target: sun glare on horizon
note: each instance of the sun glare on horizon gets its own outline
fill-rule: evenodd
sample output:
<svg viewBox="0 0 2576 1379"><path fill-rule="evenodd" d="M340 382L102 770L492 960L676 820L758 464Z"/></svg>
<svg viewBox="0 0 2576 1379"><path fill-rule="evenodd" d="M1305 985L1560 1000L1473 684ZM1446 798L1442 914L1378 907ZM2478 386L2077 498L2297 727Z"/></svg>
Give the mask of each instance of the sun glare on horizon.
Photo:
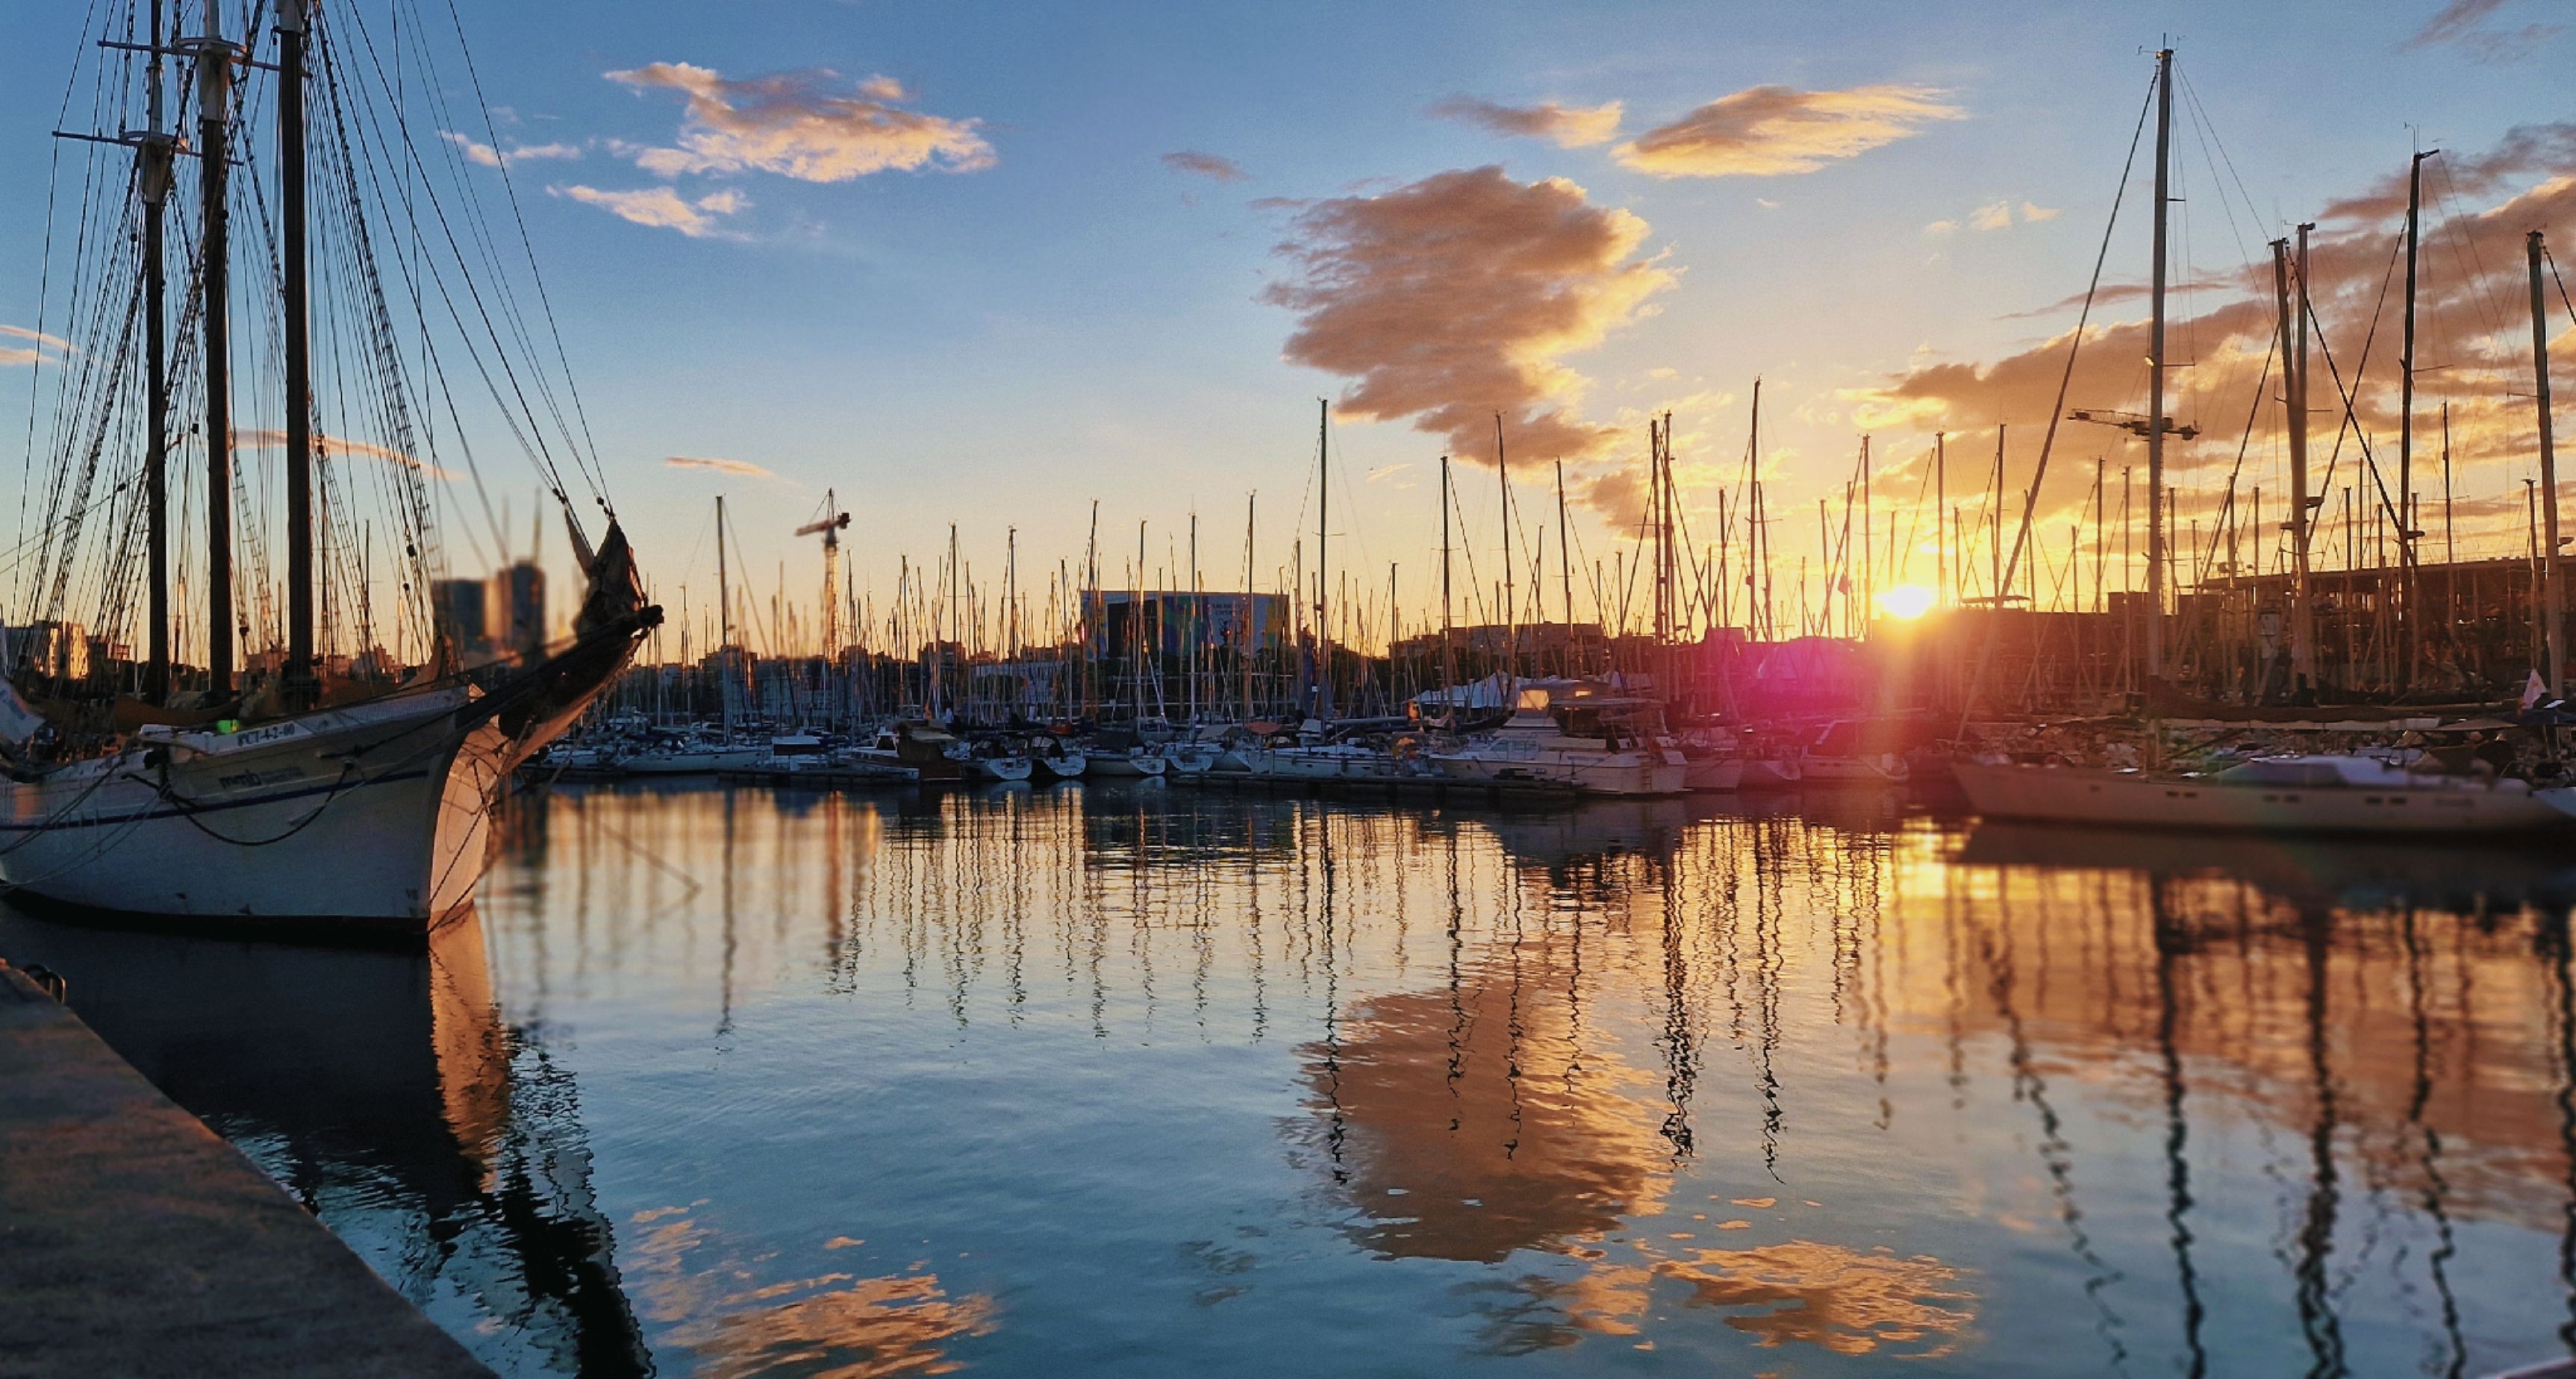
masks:
<svg viewBox="0 0 2576 1379"><path fill-rule="evenodd" d="M1909 621L1920 618L1933 607L1936 597L1933 591L1920 585L1905 584L1896 586L1878 594L1874 600L1881 612L1896 619Z"/></svg>

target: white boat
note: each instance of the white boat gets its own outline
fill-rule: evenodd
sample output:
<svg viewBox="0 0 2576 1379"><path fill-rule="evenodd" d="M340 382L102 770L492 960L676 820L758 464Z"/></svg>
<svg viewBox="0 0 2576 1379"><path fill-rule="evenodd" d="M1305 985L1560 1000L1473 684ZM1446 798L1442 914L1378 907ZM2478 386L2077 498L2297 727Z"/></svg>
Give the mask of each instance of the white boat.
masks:
<svg viewBox="0 0 2576 1379"><path fill-rule="evenodd" d="M487 864L491 816L514 768L559 736L623 666L659 609L630 609L561 655L486 692L470 684L451 684L253 724L232 732L147 726L112 754L73 761L9 782L0 794L0 879L28 896L87 909L153 916L287 923L307 929L420 935L466 906ZM612 527L609 540L623 563L624 539Z"/></svg>
<svg viewBox="0 0 2576 1379"><path fill-rule="evenodd" d="M1158 752L1139 747L1123 753L1096 750L1086 753L1086 774L1092 778L1160 778L1168 768L1167 759Z"/></svg>
<svg viewBox="0 0 2576 1379"><path fill-rule="evenodd" d="M1452 777L1498 784L1555 784L1607 795L1644 796L1679 794L1686 788L1687 764L1682 752L1656 739L1635 740L1601 719L1599 711L1576 704L1553 709L1546 689L1523 688L1515 712L1501 727L1448 752L1431 753L1431 760Z"/></svg>
<svg viewBox="0 0 2576 1379"><path fill-rule="evenodd" d="M644 749L618 759L615 767L634 776L690 776L759 768L769 763L773 750L765 746L697 741Z"/></svg>
<svg viewBox="0 0 2576 1379"><path fill-rule="evenodd" d="M101 69L79 151L59 164L81 224L118 224L127 255L77 272L31 324L34 339L59 322L58 355L114 381L37 389L58 400L50 428L50 473L29 483L56 496L33 565L12 571L37 635L0 661L0 878L18 898L155 917L197 931L252 922L340 935L367 930L419 938L468 904L488 859L492 812L515 769L559 738L621 672L661 612L649 605L585 438L548 439L538 413L580 405L561 352L533 350L554 322L495 259L456 248L487 243L473 183L413 160L393 206L369 169L391 149L351 153L349 139L381 141L399 84L328 58L338 7L283 2L230 42L214 5L180 52L147 44L148 60ZM543 568L531 550L482 586L448 579L428 482L464 444L418 424L433 395L456 417L440 352L458 341L404 284L424 275L505 312L513 330L467 346L488 396L528 450L565 517L583 590L571 645L548 654ZM191 245L164 241L174 152L209 170ZM282 494L259 480L236 527L232 475L273 472L246 422L274 418ZM198 84L199 137L183 144L163 118L173 80ZM443 584L500 614L470 635L432 590ZM307 248L315 205L329 208L319 241L338 248L318 275ZM238 567L282 524L279 569ZM611 515L595 550L575 514L586 499ZM389 579L369 573L370 531L391 533ZM112 493L136 495L114 520L83 526ZM236 67L277 74L235 97ZM317 139L305 116L311 86L327 132ZM226 191L224 169L239 165L253 192ZM74 588L100 637L74 622ZM172 519L194 508L205 524L190 534Z"/></svg>
<svg viewBox="0 0 2576 1379"><path fill-rule="evenodd" d="M2536 791L2526 781L2417 772L2379 757L2341 755L2259 757L2210 774L2150 773L2133 769L1961 761L1953 769L1972 809L1985 818L2144 827L2280 832L2357 832L2403 834L2481 834L2552 829L2576 825L2576 800L2564 800L2566 788Z"/></svg>
<svg viewBox="0 0 2576 1379"><path fill-rule="evenodd" d="M1746 763L1740 754L1702 750L1696 752L1686 747L1683 751L1685 772L1685 789L1692 792L1732 792L1741 789Z"/></svg>
<svg viewBox="0 0 2576 1379"><path fill-rule="evenodd" d="M1796 758L1802 783L1811 786L1855 785L1873 787L1900 785L1910 779L1911 770L1902 756L1890 751L1873 751L1864 733L1865 725L1855 721L1838 721L1826 724L1804 746Z"/></svg>
<svg viewBox="0 0 2576 1379"><path fill-rule="evenodd" d="M1215 768L1221 756L1220 749L1213 743L1190 741L1167 744L1162 751L1168 773L1175 775L1202 775Z"/></svg>
<svg viewBox="0 0 2576 1379"><path fill-rule="evenodd" d="M1247 752L1245 757L1250 775L1260 778L1288 781L1361 781L1380 782L1423 773L1412 763L1402 761L1385 752L1352 743L1338 742L1279 746Z"/></svg>
<svg viewBox="0 0 2576 1379"><path fill-rule="evenodd" d="M1037 771L1057 780L1079 779L1086 774L1089 760L1083 752L1066 749L1060 749L1037 755L1032 760Z"/></svg>

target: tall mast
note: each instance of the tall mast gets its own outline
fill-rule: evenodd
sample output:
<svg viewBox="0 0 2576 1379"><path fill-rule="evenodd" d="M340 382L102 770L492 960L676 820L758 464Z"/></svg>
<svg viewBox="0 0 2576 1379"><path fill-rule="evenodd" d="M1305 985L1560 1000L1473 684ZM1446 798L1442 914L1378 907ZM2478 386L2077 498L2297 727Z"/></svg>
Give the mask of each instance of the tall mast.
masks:
<svg viewBox="0 0 2576 1379"><path fill-rule="evenodd" d="M2308 442L2304 314L2305 282L2301 280L2299 325L2294 330L2287 240L2273 242L2277 325L2282 345L2292 497L2289 521L2293 560L2291 602L2291 689L2296 692L2314 679L2314 635L2309 599ZM2302 268L2304 272L2306 227L2300 227Z"/></svg>
<svg viewBox="0 0 2576 1379"><path fill-rule="evenodd" d="M1450 501L1451 488L1450 457L1444 453L1440 460L1441 488L1441 525L1442 669L1444 689L1455 688L1451 563L1452 547Z"/></svg>
<svg viewBox="0 0 2576 1379"><path fill-rule="evenodd" d="M1238 608L1236 648L1243 689L1243 721L1250 722L1254 709L1255 599L1254 595L1255 565L1254 533L1258 491L1248 496L1244 579Z"/></svg>
<svg viewBox="0 0 2576 1379"><path fill-rule="evenodd" d="M276 13L280 49L278 95L282 230L288 559L288 646L284 677L289 705L302 707L310 704L317 671L314 658L316 570L314 556L305 145L305 55L307 20L305 0L277 0Z"/></svg>
<svg viewBox="0 0 2576 1379"><path fill-rule="evenodd" d="M724 498L719 494L716 498L716 533L719 567L719 644L716 655L720 677L720 701L726 742L730 743L734 728L731 648L729 567L727 561Z"/></svg>
<svg viewBox="0 0 2576 1379"><path fill-rule="evenodd" d="M2563 628L2563 596L2560 578L2560 526L2551 409L2547 322L2542 283L2545 242L2541 230L2528 232L2527 247L2535 360L2536 404L2539 440L2540 490L2544 516L2544 547L2540 564L2545 604L2546 683L2552 700L2562 698Z"/></svg>
<svg viewBox="0 0 2576 1379"><path fill-rule="evenodd" d="M1316 569L1316 588L1314 641L1317 649L1316 684L1316 718L1329 720L1331 708L1331 643L1327 618L1328 600L1327 518L1329 503L1328 427L1329 401L1319 398L1318 445L1318 559Z"/></svg>
<svg viewBox="0 0 2576 1379"><path fill-rule="evenodd" d="M207 456L208 618L210 696L218 701L231 693L234 669L232 538L231 428L229 419L227 199L228 140L227 125L235 48L222 38L217 0L206 0L204 33L195 41L200 114L198 150L201 173L201 327L205 375L204 442Z"/></svg>
<svg viewBox="0 0 2576 1379"><path fill-rule="evenodd" d="M2406 662L2396 681L2401 687L2410 683L2421 648L2420 621L2416 586L2411 473L2415 375L2419 228L2422 162L2437 151L2416 152L2410 161L2406 241L2406 273L2401 364L2401 421L2398 493L2397 497L2399 554L2405 582Z"/></svg>
<svg viewBox="0 0 2576 1379"><path fill-rule="evenodd" d="M2149 510L2148 543L2148 604L2145 645L2145 671L2150 680L2163 678L2163 607L2165 596L2164 445L2165 419L2166 313L2172 50L2168 47L2157 54L2157 129L2152 241L2149 411L2148 424Z"/></svg>
<svg viewBox="0 0 2576 1379"><path fill-rule="evenodd" d="M1758 581L1761 639L1768 641L1775 637L1776 627L1773 615L1767 518L1761 480L1759 434L1761 379L1757 376L1754 382L1751 400L1747 466L1749 479L1748 554L1748 578ZM1748 622L1752 621L1752 602L1748 599Z"/></svg>
<svg viewBox="0 0 2576 1379"><path fill-rule="evenodd" d="M169 389L167 376L165 210L176 140L164 127L163 10L161 0L149 5L148 127L138 149L138 184L144 211L143 245L146 327L147 430L145 475L148 531L148 666L142 693L149 704L165 703L171 688L171 614L168 564L167 439L169 428Z"/></svg>
<svg viewBox="0 0 2576 1379"><path fill-rule="evenodd" d="M1198 547L1198 519L1193 507L1190 517L1189 539L1192 597L1187 627L1186 660L1187 677L1186 696L1189 722L1195 728L1198 721L1199 666L1201 605L1203 600Z"/></svg>
<svg viewBox="0 0 2576 1379"><path fill-rule="evenodd" d="M1936 604L1954 603L1950 590L1946 490L1946 433L1936 431L1936 446L1934 460L1936 569Z"/></svg>
<svg viewBox="0 0 2576 1379"><path fill-rule="evenodd" d="M1501 504L1503 567L1503 605L1506 633L1506 672L1516 679L1518 667L1518 635L1515 597L1517 581L1513 564L1511 495L1501 413L1495 414L1496 455Z"/></svg>
<svg viewBox="0 0 2576 1379"><path fill-rule="evenodd" d="M1560 534L1560 554L1562 605L1565 629L1566 664L1563 672L1571 677L1578 672L1574 663L1572 631L1575 620L1571 591L1570 539L1562 459L1555 461L1555 474Z"/></svg>

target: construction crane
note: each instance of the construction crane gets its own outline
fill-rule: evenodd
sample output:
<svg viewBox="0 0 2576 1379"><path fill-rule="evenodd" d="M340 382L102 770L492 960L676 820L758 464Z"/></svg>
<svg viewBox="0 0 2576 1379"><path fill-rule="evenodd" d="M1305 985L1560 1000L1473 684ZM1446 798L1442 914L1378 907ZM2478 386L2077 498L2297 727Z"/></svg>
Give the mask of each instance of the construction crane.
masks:
<svg viewBox="0 0 2576 1379"><path fill-rule="evenodd" d="M2148 436L2150 419L2141 414L2103 409L2076 409L2067 414L2070 420L2112 426L2142 437ZM2200 433L2196 425L2177 422L2168 416L2163 423L2163 433L2186 440L2195 439Z"/></svg>
<svg viewBox="0 0 2576 1379"><path fill-rule="evenodd" d="M828 489L822 506L824 516L799 528L794 535L802 537L820 534L823 539L824 566L821 605L822 650L827 657L838 654L840 635L838 615L840 597L839 586L840 531L850 527L851 514L837 510L836 494Z"/></svg>

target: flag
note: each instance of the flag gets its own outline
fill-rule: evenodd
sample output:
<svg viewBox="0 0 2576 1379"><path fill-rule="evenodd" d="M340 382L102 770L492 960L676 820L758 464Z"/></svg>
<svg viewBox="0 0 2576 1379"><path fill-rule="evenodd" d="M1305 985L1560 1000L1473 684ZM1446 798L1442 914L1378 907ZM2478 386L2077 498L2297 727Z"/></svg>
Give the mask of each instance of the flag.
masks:
<svg viewBox="0 0 2576 1379"><path fill-rule="evenodd" d="M2529 673L2526 686L2521 699L2521 709L2526 712L2534 708L2546 695L2546 685L2535 669Z"/></svg>

